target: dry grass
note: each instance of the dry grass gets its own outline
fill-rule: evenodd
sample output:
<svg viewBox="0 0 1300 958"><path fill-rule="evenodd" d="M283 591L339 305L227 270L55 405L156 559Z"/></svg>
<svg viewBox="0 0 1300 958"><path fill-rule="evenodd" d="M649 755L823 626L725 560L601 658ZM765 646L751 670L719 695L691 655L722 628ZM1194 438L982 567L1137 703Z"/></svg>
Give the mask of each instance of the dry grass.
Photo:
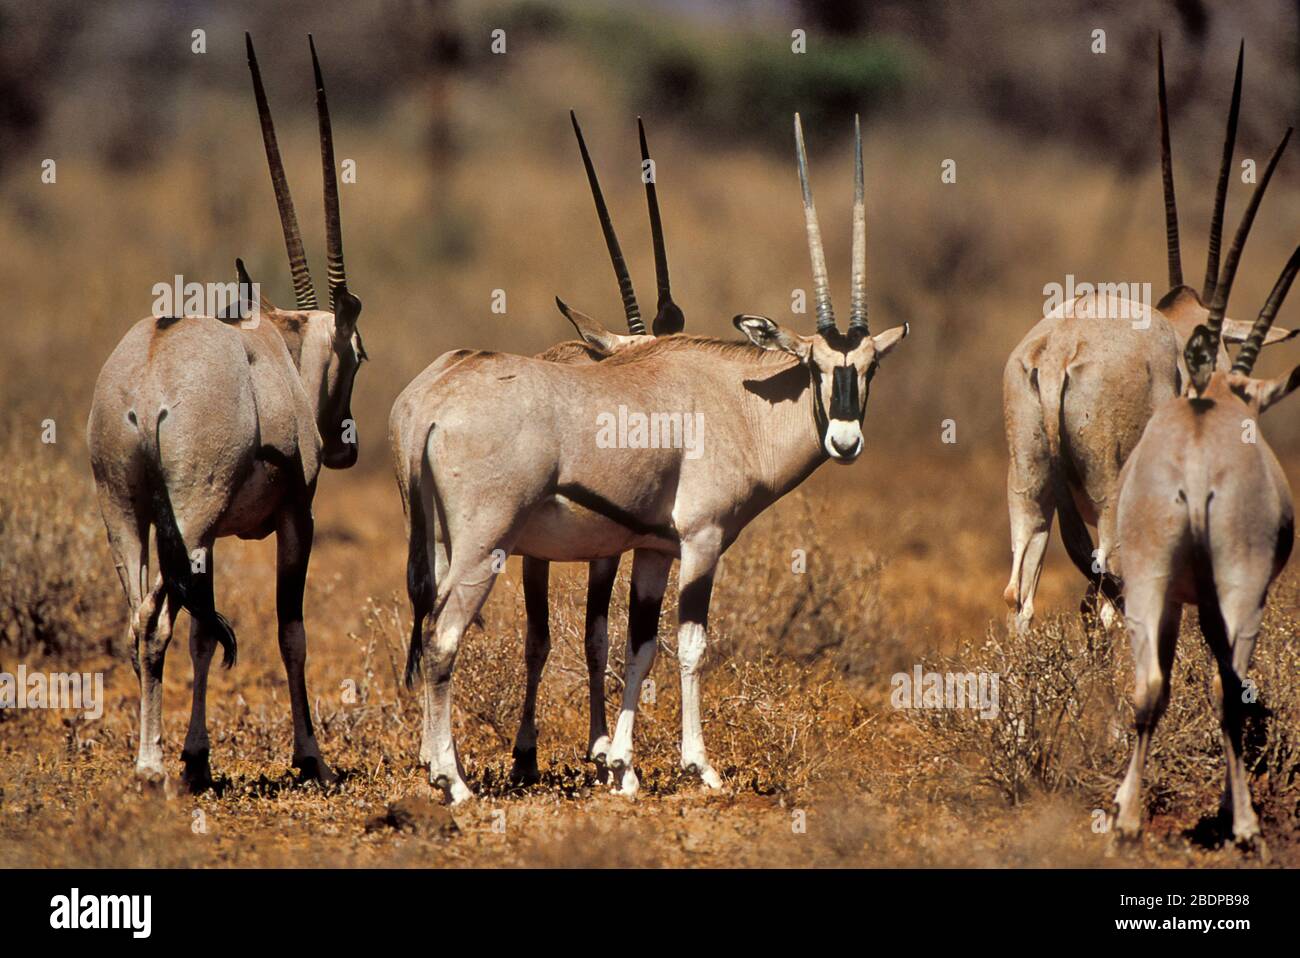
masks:
<svg viewBox="0 0 1300 958"><path fill-rule="evenodd" d="M56 712L0 712L0 865L1101 865L1104 841L1091 831L1092 810L1107 805L1129 748L1128 653L1120 636L1082 633L1073 616L1083 584L1054 544L1038 597L1044 620L1026 641L1004 637L1001 595L1009 565L998 373L1008 351L1041 312L1046 282L1160 279L1164 267L1155 160L1121 170L1104 151L1032 135L975 100L1006 89L1019 55L998 64L936 48L923 63L927 91L866 123L872 326L911 321L913 334L875 379L865 426L869 450L852 469L829 466L755 522L724 559L715 586L703 698L705 737L726 788L712 796L678 774L679 694L674 658L676 591L666 601L655 700L641 715L635 753L645 791L635 804L608 795L582 760L587 728L582 626L585 571L553 571L552 649L539 706L541 786L520 794L504 787L523 683L523 604L515 562L499 582L457 665L454 727L478 802L454 812L457 832L429 808L424 772L417 768L417 702L398 685L407 631L400 509L380 437L394 396L429 360L453 346L486 346L532 353L570 333L551 305L555 294L608 321L619 314L614 287L564 116L579 110L643 298L653 269L637 176L632 115L645 111L657 159L676 296L696 333L733 336L728 317L744 309L802 327L810 317L790 314L791 290L808 286L807 257L791 160L748 140L697 136L653 91L620 101L605 64L569 36L536 37L455 82L446 104L457 151L435 172L428 150L429 100L423 76L371 102L381 28L339 15L321 32L340 156L357 160L358 182L342 187L349 279L366 304L361 323L370 356L353 401L363 447L356 471L322 476L307 601L308 669L323 752L346 777L332 792L292 781L288 700L274 634L274 544L222 540L214 557L218 604L242 637L239 667L213 673L208 712L219 791L195 798L142 793L132 778L138 686L122 647L126 612L94 502L82 431L97 370L128 325L147 313L156 281L228 278L238 254L276 302L289 300L283 249L260 156L256 128L240 57L213 53L186 86L145 72L132 101L183 100L157 150L135 167L115 167L94 144L93 97L69 93L33 155L59 157L58 185L39 184L30 155L4 168L0 286L6 290L6 347L0 359L0 665L105 671L106 713L95 723ZM1156 865L1238 865L1195 829L1215 808L1222 774L1202 641L1186 625L1171 708L1151 758L1150 839L1134 861ZM1298 597L1294 575L1276 589L1253 671L1268 713L1251 738L1252 786L1277 860L1296 865L1300 701L1295 692ZM321 272L317 148L305 86L306 52L286 47L267 77L309 254ZM1003 675L1004 712L997 722L906 714L889 707L890 676L918 664ZM847 278L851 160L847 121L809 130L815 184L837 293ZM1300 192L1284 164L1257 222L1233 297L1243 314L1263 299L1295 221ZM1187 224L1206 223L1221 120L1213 113L1214 148L1195 143L1196 105L1177 122L1180 203ZM1096 80L1061 48L1072 27L1043 19L1032 33L1055 82L1036 102L1046 116L1062 117ZM165 679L166 756L176 764L189 709L190 675L180 628ZM1299 474L1300 425L1279 411L1264 426L1292 476ZM608 696L618 701L627 592L626 571L615 591ZM1272 115L1243 114L1242 154L1256 156L1273 135ZM984 43L991 29L971 11L942 43ZM1183 254L1190 274L1205 237L1187 226ZM961 91L957 113L934 114L934 92ZM939 161L958 159L958 184L940 184ZM58 443L39 442L43 419L56 420ZM507 290L508 313L491 313L492 290ZM956 420L957 444L942 443L943 420ZM1228 219L1234 223L1245 192L1234 185Z"/></svg>

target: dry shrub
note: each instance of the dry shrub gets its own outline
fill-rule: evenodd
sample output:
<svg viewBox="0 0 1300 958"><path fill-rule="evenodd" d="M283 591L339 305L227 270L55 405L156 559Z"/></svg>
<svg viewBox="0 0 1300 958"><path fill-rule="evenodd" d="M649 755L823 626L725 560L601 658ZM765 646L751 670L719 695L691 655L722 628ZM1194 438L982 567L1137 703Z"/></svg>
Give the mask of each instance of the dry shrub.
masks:
<svg viewBox="0 0 1300 958"><path fill-rule="evenodd" d="M710 618L711 639L719 659L752 658L770 652L802 666L828 661L836 670L856 676L875 671L899 658L901 643L881 601L880 580L885 561L855 543L853 549L838 545L815 518L809 496L799 491L783 500L750 536L745 537L722 558L716 579Z"/></svg>
<svg viewBox="0 0 1300 958"><path fill-rule="evenodd" d="M56 444L40 443L31 417L19 422L15 416L6 426L0 465L0 652L18 656L75 654L102 647L118 624L123 606L120 585L104 544L104 528L84 455L79 462L65 450L76 442L60 432Z"/></svg>
<svg viewBox="0 0 1300 958"><path fill-rule="evenodd" d="M954 655L926 664L927 671L987 672L999 675L999 710L995 718L983 719L973 709L917 709L906 716L927 735L927 747L936 750L940 759L933 768L959 791L975 784L992 789L1014 805L1034 791L1078 791L1101 807L1108 807L1133 749L1132 657L1124 630L1087 630L1075 615L1052 616L1021 637L991 626L983 643L968 642ZM1218 674L1193 614L1188 614L1181 632L1169 706L1155 733L1145 775L1148 804L1154 814L1179 809L1209 813L1223 784L1224 763L1213 679ZM1292 640L1298 626L1293 612L1269 610L1249 673L1260 698L1248 711L1245 752L1256 804L1271 818L1287 820L1296 814L1300 772L1300 695L1295 684L1300 656Z"/></svg>

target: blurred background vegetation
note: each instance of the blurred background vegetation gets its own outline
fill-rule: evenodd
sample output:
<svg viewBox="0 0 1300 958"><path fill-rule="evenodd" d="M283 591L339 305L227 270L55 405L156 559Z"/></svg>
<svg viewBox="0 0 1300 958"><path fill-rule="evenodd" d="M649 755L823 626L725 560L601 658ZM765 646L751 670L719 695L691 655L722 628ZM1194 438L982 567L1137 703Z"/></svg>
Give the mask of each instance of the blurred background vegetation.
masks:
<svg viewBox="0 0 1300 958"><path fill-rule="evenodd" d="M1000 370L1008 350L1042 311L1044 284L1066 280L1151 282L1157 298L1164 288L1154 95L1155 33L1165 37L1186 272L1198 278L1237 40L1247 39L1246 86L1237 158L1260 158L1299 112L1300 3L1107 2L989 3L738 0L629 2L393 0L358 2L23 3L0 0L0 260L9 334L0 362L0 397L33 432L47 415L78 437L98 367L129 324L150 311L152 284L173 278L227 281L240 254L273 302L290 302L288 275L253 107L241 33L250 29L257 43L310 256L323 283L319 166L305 33L314 32L328 81L339 156L357 161L357 182L342 188L350 280L364 301L363 330L374 361L357 385L363 468L387 469L381 438L392 397L421 367L448 348L473 345L534 352L570 334L551 302L556 293L617 327L618 301L565 114L574 107L583 122L644 302L654 297L633 119L644 115L656 159L675 286L693 332L732 337L731 315L751 310L807 326L791 309L792 291L810 280L791 151L790 113L803 112L835 291L846 309L853 112L862 113L867 154L869 293L876 325L911 321L914 335L878 383L867 427L886 448L938 447L941 419L958 420L958 452L1001 445ZM1293 244L1300 205L1300 165L1284 159L1243 264L1232 312L1252 316ZM1285 448L1300 449L1300 429L1271 418L1267 432ZM1248 190L1234 177L1228 220L1234 225ZM43 159L57 161L57 183L41 183ZM940 164L956 161L957 183L940 183ZM507 313L491 312L493 290L506 290ZM192 53L193 30L205 30L206 54ZM492 53L492 31L505 30L506 53ZM1106 53L1093 53L1093 30L1105 30ZM806 53L791 52L794 30L805 31ZM1270 373L1295 357L1267 355Z"/></svg>

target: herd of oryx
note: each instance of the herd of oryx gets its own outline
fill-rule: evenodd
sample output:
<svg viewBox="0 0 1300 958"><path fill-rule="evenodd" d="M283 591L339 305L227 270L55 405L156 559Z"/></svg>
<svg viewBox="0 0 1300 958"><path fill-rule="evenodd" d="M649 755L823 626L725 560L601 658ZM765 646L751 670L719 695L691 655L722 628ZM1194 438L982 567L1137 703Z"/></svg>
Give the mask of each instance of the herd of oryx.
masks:
<svg viewBox="0 0 1300 958"><path fill-rule="evenodd" d="M548 578L550 561L589 562L585 644L590 694L590 758L621 793L637 793L632 743L640 689L655 660L659 620L672 560L680 559L677 655L681 674L681 765L712 789L723 783L707 757L701 720L700 671L716 564L746 525L829 459L849 464L861 454L868 390L882 359L907 336L907 324L873 334L868 325L861 131L857 125L850 314L844 331L836 322L798 115L793 130L813 280L816 328L806 336L757 314L736 315L741 342L683 335L685 316L672 297L654 175L644 176L656 265L658 307L648 333L577 117L571 119L627 315L628 335L616 334L557 300L581 336L534 357L460 348L436 359L397 397L388 433L409 533L407 587L413 613L406 681L420 679L423 709L420 760L452 803L471 798L453 736L451 680L460 642L490 593L504 555L521 555L526 604L526 692L510 777L521 786L538 781L536 699L549 648ZM1154 308L1133 302L1068 303L1043 318L1012 352L1004 378L1013 559L1006 595L1014 628L1027 629L1054 513L1070 557L1089 580L1104 620L1125 619L1136 660L1136 748L1117 797L1113 827L1124 837L1141 829L1141 774L1153 731L1165 707L1183 604L1194 603L1218 667L1227 773L1224 802L1239 844L1260 843L1242 757L1243 686L1269 588L1293 548L1293 511L1288 482L1253 420L1300 384L1300 369L1273 381L1250 376L1261 346L1291 338L1272 323L1300 264L1296 250L1253 324L1226 318L1228 297L1253 218L1287 140L1284 136L1260 177L1221 264L1222 223L1239 110L1243 66L1239 58L1212 220L1205 284L1199 293L1182 281L1162 54L1158 47L1158 99L1171 289ZM349 399L365 354L358 327L361 305L346 279L330 116L316 50L311 46L324 178L328 304L318 304L251 39L246 45L257 109L293 279L294 309L252 301L258 323L223 317L151 317L134 324L109 357L96 386L88 431L93 470L112 553L130 606L130 630L141 691L137 774L163 778L162 685L165 655L180 608L190 612L194 704L181 756L185 783L196 791L211 785L205 701L208 670L218 644L232 665L237 639L213 601L214 540L276 536L278 638L288 680L294 735L293 764L307 777L333 781L314 734L305 679L304 587L313 537L312 503L321 466L347 469L358 457ZM702 414L709 432L702 457L672 446L606 449L593 442L595 413L621 407ZM633 552L623 699L611 738L604 701L608 607L621 556ZM158 561L149 573L150 527ZM640 157L652 168L643 127Z"/></svg>

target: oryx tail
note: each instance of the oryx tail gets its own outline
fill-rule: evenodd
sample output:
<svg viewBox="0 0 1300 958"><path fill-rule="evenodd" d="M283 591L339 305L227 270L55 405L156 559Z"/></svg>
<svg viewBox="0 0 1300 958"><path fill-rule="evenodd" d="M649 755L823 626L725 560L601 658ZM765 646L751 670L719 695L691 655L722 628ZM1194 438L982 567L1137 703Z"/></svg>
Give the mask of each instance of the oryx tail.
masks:
<svg viewBox="0 0 1300 958"><path fill-rule="evenodd" d="M211 590L195 589L192 577L191 556L175 517L161 459L161 427L170 412L165 405L158 412L152 432L146 428L140 428L141 452L146 472L153 524L155 529L160 570L169 595L199 623L211 630L223 650L223 666L229 668L235 664L237 653L236 635L228 620L215 609Z"/></svg>

